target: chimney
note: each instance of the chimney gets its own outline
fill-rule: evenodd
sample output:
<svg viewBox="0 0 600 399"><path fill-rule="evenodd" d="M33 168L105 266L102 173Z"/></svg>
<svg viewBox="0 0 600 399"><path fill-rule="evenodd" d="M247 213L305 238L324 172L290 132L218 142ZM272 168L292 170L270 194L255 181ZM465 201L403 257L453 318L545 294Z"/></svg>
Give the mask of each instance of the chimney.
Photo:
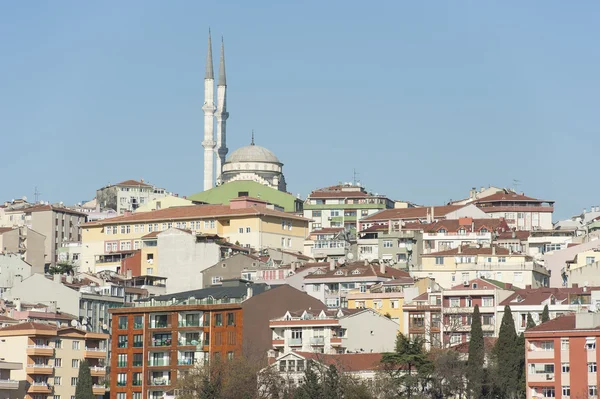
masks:
<svg viewBox="0 0 600 399"><path fill-rule="evenodd" d="M531 286L533 285L529 284L525 286L525 289L530 289L533 287Z"/></svg>
<svg viewBox="0 0 600 399"><path fill-rule="evenodd" d="M388 222L388 234L390 234L391 233L393 229L392 228L392 222L390 219Z"/></svg>
<svg viewBox="0 0 600 399"><path fill-rule="evenodd" d="M435 220L434 208L432 205L431 210L431 222L433 223Z"/></svg>
<svg viewBox="0 0 600 399"><path fill-rule="evenodd" d="M57 283L61 283L62 281L62 275L57 273L53 275L53 281Z"/></svg>
<svg viewBox="0 0 600 399"><path fill-rule="evenodd" d="M253 289L252 284L248 283L246 284L247 288L246 300L252 297L253 295Z"/></svg>
<svg viewBox="0 0 600 399"><path fill-rule="evenodd" d="M507 289L511 289L512 287L512 283L505 283L504 288Z"/></svg>
<svg viewBox="0 0 600 399"><path fill-rule="evenodd" d="M385 274L386 272L386 266L384 262L381 262L380 265L380 274Z"/></svg>
<svg viewBox="0 0 600 399"><path fill-rule="evenodd" d="M516 232L517 231L513 230L511 235L513 239L516 239Z"/></svg>
<svg viewBox="0 0 600 399"><path fill-rule="evenodd" d="M492 245L492 255L495 256L496 254L496 246L494 245Z"/></svg>
<svg viewBox="0 0 600 399"><path fill-rule="evenodd" d="M334 271L335 269L335 261L334 259L330 259L330 260L329 264L330 262L329 269L330 271Z"/></svg>
<svg viewBox="0 0 600 399"><path fill-rule="evenodd" d="M291 262L290 267L291 271L294 272L295 272L296 268L296 262Z"/></svg>
<svg viewBox="0 0 600 399"><path fill-rule="evenodd" d="M471 233L474 233L475 231L475 224L473 218L471 221Z"/></svg>
<svg viewBox="0 0 600 399"><path fill-rule="evenodd" d="M458 254L462 254L462 245L460 245L456 248L458 249Z"/></svg>

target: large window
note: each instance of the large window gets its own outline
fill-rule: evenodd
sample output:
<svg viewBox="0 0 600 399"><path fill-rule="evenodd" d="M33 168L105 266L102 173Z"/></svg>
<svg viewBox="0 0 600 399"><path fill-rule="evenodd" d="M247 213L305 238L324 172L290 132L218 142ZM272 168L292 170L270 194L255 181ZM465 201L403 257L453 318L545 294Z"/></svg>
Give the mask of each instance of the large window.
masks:
<svg viewBox="0 0 600 399"><path fill-rule="evenodd" d="M227 325L230 326L234 326L235 324L235 314L230 312L231 313L227 313Z"/></svg>
<svg viewBox="0 0 600 399"><path fill-rule="evenodd" d="M438 265L443 265L444 263L444 257L440 256L436 256L435 259L435 264Z"/></svg>
<svg viewBox="0 0 600 399"><path fill-rule="evenodd" d="M223 325L222 314L220 313L216 313L215 316L214 320L215 324L213 325L217 326L221 326Z"/></svg>
<svg viewBox="0 0 600 399"><path fill-rule="evenodd" d="M118 322L118 328L121 330L126 330L128 326L128 317L126 316L120 316Z"/></svg>
<svg viewBox="0 0 600 399"><path fill-rule="evenodd" d="M118 338L118 348L126 348L128 345L128 336L126 335L119 335Z"/></svg>
<svg viewBox="0 0 600 399"><path fill-rule="evenodd" d="M143 327L143 316L141 315L136 315L138 316L134 316L134 329L142 329Z"/></svg>
<svg viewBox="0 0 600 399"><path fill-rule="evenodd" d="M117 386L126 386L127 382L127 374L125 373L119 373L117 376Z"/></svg>
<svg viewBox="0 0 600 399"><path fill-rule="evenodd" d="M133 347L143 347L143 335L141 334L137 334L133 336Z"/></svg>
<svg viewBox="0 0 600 399"><path fill-rule="evenodd" d="M143 365L143 354L141 353L134 353L133 355L133 359L132 366L135 367L139 367Z"/></svg>
<svg viewBox="0 0 600 399"><path fill-rule="evenodd" d="M118 367L127 367L127 354L118 354L117 368Z"/></svg>

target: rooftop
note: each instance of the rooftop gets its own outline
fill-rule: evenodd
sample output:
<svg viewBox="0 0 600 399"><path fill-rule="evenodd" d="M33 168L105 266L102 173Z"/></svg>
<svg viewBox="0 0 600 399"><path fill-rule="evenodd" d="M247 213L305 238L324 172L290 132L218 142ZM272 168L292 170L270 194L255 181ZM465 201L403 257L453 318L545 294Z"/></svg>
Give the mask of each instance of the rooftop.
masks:
<svg viewBox="0 0 600 399"><path fill-rule="evenodd" d="M467 255L487 255L494 256L494 248L495 250L495 256L520 256L525 257L526 255L518 253L512 252L508 249L502 247L494 246L484 247L486 246L464 245L460 247L428 254L423 254L422 257L435 257L444 256Z"/></svg>
<svg viewBox="0 0 600 399"><path fill-rule="evenodd" d="M466 205L446 205L442 206L426 207L404 208L386 209L361 219L361 222L377 221L398 220L405 219L409 220L414 219L425 219L431 212L432 207L433 209L433 217L444 217L448 214L464 207Z"/></svg>
<svg viewBox="0 0 600 399"><path fill-rule="evenodd" d="M312 360L327 366L332 365L336 366L343 372L354 372L370 370L378 370L382 368L382 353L366 353L344 354L327 354L304 352L293 352L308 360Z"/></svg>
<svg viewBox="0 0 600 399"><path fill-rule="evenodd" d="M361 278L365 277L382 278L387 278L401 281L409 284L414 282L409 273L389 266L385 266L385 272L381 274L380 265L371 263L365 265L365 263L361 261L357 262L349 263L337 267L333 270L330 270L329 267L317 270L304 278L309 279L318 279L327 278L348 277Z"/></svg>

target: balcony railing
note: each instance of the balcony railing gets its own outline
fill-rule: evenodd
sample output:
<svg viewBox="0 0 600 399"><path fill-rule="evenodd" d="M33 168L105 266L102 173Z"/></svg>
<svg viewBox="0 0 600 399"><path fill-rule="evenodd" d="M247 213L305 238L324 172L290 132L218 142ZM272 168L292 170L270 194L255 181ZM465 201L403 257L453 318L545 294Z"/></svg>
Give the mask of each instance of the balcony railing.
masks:
<svg viewBox="0 0 600 399"><path fill-rule="evenodd" d="M46 382L37 382L33 381L35 382L31 382L31 386L42 386L50 388L48 387L50 387L48 383Z"/></svg>
<svg viewBox="0 0 600 399"><path fill-rule="evenodd" d="M196 346L200 344L201 344L202 341L201 340L189 339L191 340L185 339L179 339L178 343L180 347L181 346Z"/></svg>
<svg viewBox="0 0 600 399"><path fill-rule="evenodd" d="M54 348L48 345L39 345L35 344L37 345L28 345L27 348L45 349L54 349Z"/></svg>
<svg viewBox="0 0 600 399"><path fill-rule="evenodd" d="M289 345L292 346L298 346L302 345L302 338L291 338L289 341Z"/></svg>
<svg viewBox="0 0 600 399"><path fill-rule="evenodd" d="M195 363L195 359L193 358L181 358L179 359L178 360L178 365L192 365Z"/></svg>
<svg viewBox="0 0 600 399"><path fill-rule="evenodd" d="M171 363L170 359L168 358L164 359L150 359L148 362L148 366L169 366Z"/></svg>
<svg viewBox="0 0 600 399"><path fill-rule="evenodd" d="M325 341L324 337L312 337L310 340L311 345L324 345L324 341Z"/></svg>
<svg viewBox="0 0 600 399"><path fill-rule="evenodd" d="M199 319L197 320L180 320L179 323L179 327L200 327L201 325L201 323Z"/></svg>
<svg viewBox="0 0 600 399"><path fill-rule="evenodd" d="M166 386L171 385L170 379L166 378L150 378L149 383L149 385L154 386Z"/></svg>
<svg viewBox="0 0 600 399"><path fill-rule="evenodd" d="M54 366L47 364L28 364L27 367L30 368L53 368Z"/></svg>
<svg viewBox="0 0 600 399"><path fill-rule="evenodd" d="M99 372L106 371L106 367L100 366L92 366L91 368L90 366L90 371L93 372Z"/></svg>
<svg viewBox="0 0 600 399"><path fill-rule="evenodd" d="M153 338L151 346L171 346L172 342L172 339L164 339L154 340Z"/></svg>
<svg viewBox="0 0 600 399"><path fill-rule="evenodd" d="M98 352L106 352L106 349L104 348L95 348L85 347L85 351Z"/></svg>
<svg viewBox="0 0 600 399"><path fill-rule="evenodd" d="M171 327L171 323L167 322L151 321L150 326L150 328L154 329L155 328L169 328Z"/></svg>

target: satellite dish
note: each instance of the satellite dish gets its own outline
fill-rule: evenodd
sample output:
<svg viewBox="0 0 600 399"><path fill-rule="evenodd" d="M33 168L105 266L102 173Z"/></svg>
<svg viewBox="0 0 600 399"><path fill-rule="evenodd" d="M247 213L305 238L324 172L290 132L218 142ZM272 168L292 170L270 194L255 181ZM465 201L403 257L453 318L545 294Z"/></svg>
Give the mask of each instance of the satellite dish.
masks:
<svg viewBox="0 0 600 399"><path fill-rule="evenodd" d="M103 330L108 330L108 325L107 324L103 324L102 327Z"/></svg>
<svg viewBox="0 0 600 399"><path fill-rule="evenodd" d="M343 265L345 263L346 259L344 257L340 257L342 258L338 259L338 264Z"/></svg>
<svg viewBox="0 0 600 399"><path fill-rule="evenodd" d="M351 253L348 253L346 256L346 257L348 260L352 260L354 257L355 256Z"/></svg>
<svg viewBox="0 0 600 399"><path fill-rule="evenodd" d="M78 323L77 320L72 320L70 324L72 325L70 326L77 327Z"/></svg>

